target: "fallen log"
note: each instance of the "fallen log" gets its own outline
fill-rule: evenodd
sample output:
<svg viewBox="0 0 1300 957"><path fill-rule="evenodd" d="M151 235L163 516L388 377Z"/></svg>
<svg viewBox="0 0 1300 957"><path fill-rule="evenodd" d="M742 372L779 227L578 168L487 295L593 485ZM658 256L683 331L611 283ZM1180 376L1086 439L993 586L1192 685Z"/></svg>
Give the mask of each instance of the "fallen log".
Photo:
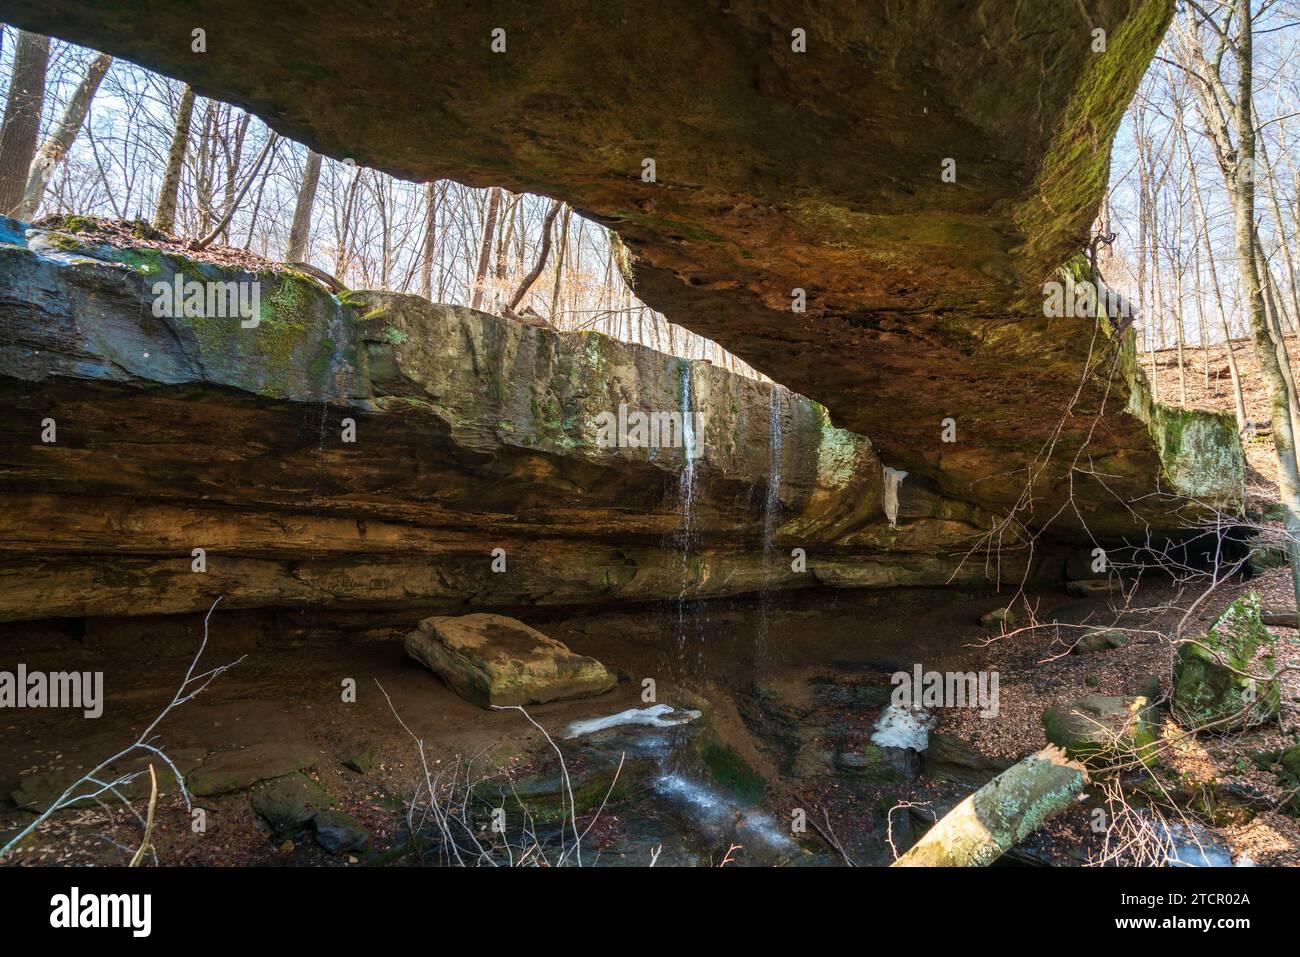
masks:
<svg viewBox="0 0 1300 957"><path fill-rule="evenodd" d="M987 866L1050 819L1071 805L1087 782L1085 768L1071 760L1057 747L1049 746L1009 768L960 803L929 830L920 841L896 861L893 866Z"/></svg>
<svg viewBox="0 0 1300 957"><path fill-rule="evenodd" d="M347 291L347 287L335 276L308 263L297 261L286 262L286 264L294 269L307 274L319 282L334 295Z"/></svg>
<svg viewBox="0 0 1300 957"><path fill-rule="evenodd" d="M1297 612L1273 609L1261 613L1261 622L1267 626L1276 627L1297 628Z"/></svg>

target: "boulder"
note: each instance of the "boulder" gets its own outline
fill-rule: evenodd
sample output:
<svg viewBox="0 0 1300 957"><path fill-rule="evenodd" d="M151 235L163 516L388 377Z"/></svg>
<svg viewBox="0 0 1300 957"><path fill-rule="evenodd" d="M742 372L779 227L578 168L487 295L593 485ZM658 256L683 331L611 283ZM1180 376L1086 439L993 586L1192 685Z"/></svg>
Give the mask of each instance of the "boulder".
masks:
<svg viewBox="0 0 1300 957"><path fill-rule="evenodd" d="M931 731L929 735L929 746L923 754L923 766L926 773L935 778L977 788L986 784L1013 764L1009 760L987 756L951 734Z"/></svg>
<svg viewBox="0 0 1300 957"><path fill-rule="evenodd" d="M1115 579L1102 580L1098 579L1068 581L1066 585L1068 593L1078 597L1090 598L1122 593L1123 589L1122 583Z"/></svg>
<svg viewBox="0 0 1300 957"><path fill-rule="evenodd" d="M838 750L831 753L831 764L836 770L871 784L884 784L901 781L908 781L916 777L921 763L921 758L917 751L907 748L885 747L868 742L855 749Z"/></svg>
<svg viewBox="0 0 1300 957"><path fill-rule="evenodd" d="M422 621L416 630L407 635L404 642L408 655L430 668L463 698L482 707L524 705L600 694L614 688L618 680L600 661L573 653L565 645L515 619L493 614L480 613L456 617L433 616Z"/></svg>
<svg viewBox="0 0 1300 957"><path fill-rule="evenodd" d="M1042 718L1048 741L1064 749L1069 756L1095 766L1128 762L1138 757L1149 761L1159 740L1159 731L1154 708L1146 696L1118 696L1091 695L1047 708Z"/></svg>
<svg viewBox="0 0 1300 957"><path fill-rule="evenodd" d="M1260 674L1273 668L1267 654L1258 664L1253 661L1259 651L1270 649L1277 642L1262 622L1259 597L1251 592L1232 602L1211 626L1203 639L1180 646L1175 671L1171 706L1175 718L1186 727L1198 728L1213 724L1216 731L1236 730L1266 722L1276 717L1280 709L1280 683L1276 680L1258 682L1241 672Z"/></svg>
<svg viewBox="0 0 1300 957"><path fill-rule="evenodd" d="M366 744L359 752L343 761L344 767L358 774L367 774L373 765L376 755L376 750L374 744Z"/></svg>

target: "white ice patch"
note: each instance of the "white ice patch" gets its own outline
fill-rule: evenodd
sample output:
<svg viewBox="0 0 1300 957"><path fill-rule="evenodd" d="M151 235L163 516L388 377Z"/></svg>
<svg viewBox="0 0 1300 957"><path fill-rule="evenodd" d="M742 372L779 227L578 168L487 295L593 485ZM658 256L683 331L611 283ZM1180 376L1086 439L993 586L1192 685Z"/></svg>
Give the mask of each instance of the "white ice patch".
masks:
<svg viewBox="0 0 1300 957"><path fill-rule="evenodd" d="M888 466L883 467L882 508L892 528L896 527L899 508L898 492L901 485L908 472L903 470L895 470Z"/></svg>
<svg viewBox="0 0 1300 957"><path fill-rule="evenodd" d="M922 752L928 747L928 728L933 721L932 716L922 709L903 708L890 703L882 712L875 725L875 731L870 738L872 742L883 747L910 748L915 751Z"/></svg>
<svg viewBox="0 0 1300 957"><path fill-rule="evenodd" d="M566 730L564 738L573 738L624 725L643 725L656 728L667 728L687 723L700 717L701 711L685 709L677 710L666 704L657 704L647 708L641 709L632 708L610 716L582 720L571 723Z"/></svg>

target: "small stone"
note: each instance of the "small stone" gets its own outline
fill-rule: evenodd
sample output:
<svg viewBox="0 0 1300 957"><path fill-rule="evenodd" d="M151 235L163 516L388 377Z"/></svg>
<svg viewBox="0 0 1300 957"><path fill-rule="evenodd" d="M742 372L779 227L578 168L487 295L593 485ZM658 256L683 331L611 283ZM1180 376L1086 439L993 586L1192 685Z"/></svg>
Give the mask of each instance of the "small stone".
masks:
<svg viewBox="0 0 1300 957"><path fill-rule="evenodd" d="M1018 620L1016 614L1009 608L999 608L986 613L980 617L979 622L981 626L988 628L1000 625L1010 628L1016 628Z"/></svg>
<svg viewBox="0 0 1300 957"><path fill-rule="evenodd" d="M1118 579L1102 580L1088 579L1067 582L1067 590L1070 594L1080 597L1097 597L1122 592L1122 584Z"/></svg>
<svg viewBox="0 0 1300 957"><path fill-rule="evenodd" d="M355 755L346 759L343 763L344 767L358 774L366 774L372 768L375 758L375 748L373 744L367 744L362 751Z"/></svg>
<svg viewBox="0 0 1300 957"><path fill-rule="evenodd" d="M371 842L371 836L368 830L350 815L337 811L330 810L318 812L313 819L316 842L330 854L337 855L353 851L365 851Z"/></svg>
<svg viewBox="0 0 1300 957"><path fill-rule="evenodd" d="M1280 754L1278 761L1292 778L1300 782L1300 745L1296 745L1287 749Z"/></svg>
<svg viewBox="0 0 1300 957"><path fill-rule="evenodd" d="M283 854L287 854L292 853L295 849L295 843L291 840L286 840L278 847L278 851Z"/></svg>

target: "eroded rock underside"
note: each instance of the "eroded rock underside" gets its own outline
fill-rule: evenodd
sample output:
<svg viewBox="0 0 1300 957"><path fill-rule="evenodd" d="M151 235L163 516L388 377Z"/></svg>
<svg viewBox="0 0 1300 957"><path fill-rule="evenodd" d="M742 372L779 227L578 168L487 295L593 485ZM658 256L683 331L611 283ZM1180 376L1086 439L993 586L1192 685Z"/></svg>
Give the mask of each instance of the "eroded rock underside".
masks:
<svg viewBox="0 0 1300 957"><path fill-rule="evenodd" d="M824 403L836 425L868 436L887 463L933 480L942 494L1003 512L1021 502L1027 479L1034 478L1033 507L1018 518L1103 535L1128 533L1145 518L1175 528L1177 503L1148 495L1162 483L1159 430L1129 414L1133 377L1113 374L1091 319L1044 319L1038 286L1082 247L1107 178L1111 137L1173 13L1170 0L832 2L811 8L783 0L625 4L576 0L479 4L366 0L353 3L141 0L111 9L59 0L6 0L7 21L125 56L252 109L273 127L328 154L415 179L445 177L562 197L623 237L638 294L678 323L713 338L793 390ZM1234 500L1232 479L1192 482L1218 504ZM957 420L957 442L939 441L944 418ZM790 311L793 289L807 290L807 313ZM792 29L807 31L807 52L791 51ZM191 52L194 29L206 30L207 53ZM956 182L941 182L941 163L956 161ZM506 30L506 52L491 51L495 28ZM641 180L646 158L656 161L656 183ZM1095 52L1095 29L1105 30L1105 52ZM1141 498L1136 518L1120 501Z"/></svg>
<svg viewBox="0 0 1300 957"><path fill-rule="evenodd" d="M348 292L336 298L314 280L297 272L238 273L147 248L122 249L0 218L0 387L8 413L0 423L0 620L197 611L222 594L228 607L454 608L717 596L788 587L985 583L990 569L977 543L994 518L972 503L942 498L923 477L902 481L895 527L885 518L881 461L867 438L831 426L824 408L788 390L589 332L562 334L400 293ZM155 283L174 288L177 275L187 280L258 284L257 325L245 328L238 316L154 316ZM627 415L700 411L697 458L687 461L684 430L667 423L660 448L609 445L620 405ZM1021 577L1031 568L1024 550L1003 557L1001 573ZM806 551L807 569L791 567L795 546ZM1060 565L1047 572L1042 551L1032 570L1060 577ZM203 548L206 570L196 574L194 548Z"/></svg>

